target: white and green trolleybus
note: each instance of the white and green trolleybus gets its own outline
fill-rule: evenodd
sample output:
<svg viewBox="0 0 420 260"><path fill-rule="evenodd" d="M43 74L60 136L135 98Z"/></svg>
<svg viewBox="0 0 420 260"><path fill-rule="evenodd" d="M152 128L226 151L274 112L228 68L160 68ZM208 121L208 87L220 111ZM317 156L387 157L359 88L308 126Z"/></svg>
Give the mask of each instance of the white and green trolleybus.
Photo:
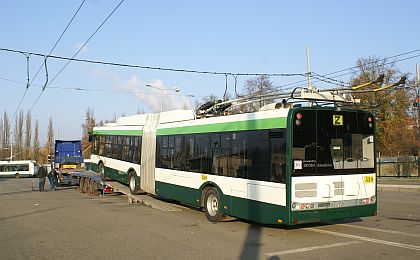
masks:
<svg viewBox="0 0 420 260"><path fill-rule="evenodd" d="M294 225L376 215L377 209L376 195L377 191L375 168L375 124L373 114L367 111L335 106L322 106L314 105L305 107L289 104L277 104L257 112L197 118L195 112L188 110L179 110L160 113L129 116L120 118L114 123L94 128L92 134L93 147L92 162L104 176L129 185L132 194L144 192L204 209L207 219L216 223L225 215L260 223Z"/></svg>

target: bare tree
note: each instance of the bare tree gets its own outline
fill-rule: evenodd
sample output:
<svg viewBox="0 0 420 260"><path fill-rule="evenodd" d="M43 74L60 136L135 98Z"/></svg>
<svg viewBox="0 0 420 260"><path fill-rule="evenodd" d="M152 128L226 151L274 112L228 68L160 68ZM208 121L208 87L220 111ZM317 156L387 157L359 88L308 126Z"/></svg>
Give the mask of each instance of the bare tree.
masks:
<svg viewBox="0 0 420 260"><path fill-rule="evenodd" d="M265 75L260 75L256 77L255 78L246 80L244 87L244 95L248 96L251 95L263 95L268 93L272 91L274 87L273 88L273 84L270 80L269 76ZM270 103L275 102L273 101L275 100L272 99L268 100L263 100L250 103L244 106L245 109L249 111L253 111L257 110L263 106Z"/></svg>
<svg viewBox="0 0 420 260"><path fill-rule="evenodd" d="M144 114L144 108L142 107L138 107L137 112L137 114Z"/></svg>
<svg viewBox="0 0 420 260"><path fill-rule="evenodd" d="M94 111L90 108L88 106L88 108L85 115L85 121L82 125L83 136L82 137L82 146L83 154L84 158L90 158L91 153L91 149L89 149L90 145L89 140L89 134L93 129L95 125Z"/></svg>
<svg viewBox="0 0 420 260"><path fill-rule="evenodd" d="M14 137L15 151L16 159L19 160L23 158L23 134L24 114L22 110L21 110L16 118L15 122Z"/></svg>
<svg viewBox="0 0 420 260"><path fill-rule="evenodd" d="M3 154L2 158L6 158L8 157L7 154L9 154L5 151L9 148L10 148L10 125L6 110L5 112L4 110L3 121L2 119L3 124L2 131L2 142L1 146Z"/></svg>
<svg viewBox="0 0 420 260"><path fill-rule="evenodd" d="M0 160L4 159L3 158L4 151L3 146L3 118L0 118Z"/></svg>
<svg viewBox="0 0 420 260"><path fill-rule="evenodd" d="M38 120L36 120L35 125L34 133L33 148L34 159L37 163L40 159L40 151L39 134L39 124Z"/></svg>
<svg viewBox="0 0 420 260"><path fill-rule="evenodd" d="M51 154L53 143L54 145L54 136L53 121L51 117L49 119L47 134L47 141L45 147L45 149L46 155Z"/></svg>
<svg viewBox="0 0 420 260"><path fill-rule="evenodd" d="M24 147L26 159L28 159L29 160L31 156L31 142L32 132L32 128L31 124L32 118L30 111L29 110L26 116L25 133L25 143Z"/></svg>

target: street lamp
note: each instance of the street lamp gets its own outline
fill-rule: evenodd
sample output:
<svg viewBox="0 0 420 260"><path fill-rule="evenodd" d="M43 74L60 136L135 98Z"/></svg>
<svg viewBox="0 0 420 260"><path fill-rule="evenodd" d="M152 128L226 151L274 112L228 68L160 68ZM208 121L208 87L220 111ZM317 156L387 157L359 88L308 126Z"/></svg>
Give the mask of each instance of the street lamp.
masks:
<svg viewBox="0 0 420 260"><path fill-rule="evenodd" d="M188 94L184 96L187 98L188 105L188 108L191 109L189 103L189 99L190 97L193 101L195 97L193 94ZM194 108L194 104L192 104L192 110L196 110Z"/></svg>
<svg viewBox="0 0 420 260"><path fill-rule="evenodd" d="M160 112L163 112L163 95L165 90L172 90L176 92L180 92L181 90L178 88L174 88L166 89L162 87L157 87L150 84L147 84L144 86L154 88L160 90L161 100L160 108Z"/></svg>

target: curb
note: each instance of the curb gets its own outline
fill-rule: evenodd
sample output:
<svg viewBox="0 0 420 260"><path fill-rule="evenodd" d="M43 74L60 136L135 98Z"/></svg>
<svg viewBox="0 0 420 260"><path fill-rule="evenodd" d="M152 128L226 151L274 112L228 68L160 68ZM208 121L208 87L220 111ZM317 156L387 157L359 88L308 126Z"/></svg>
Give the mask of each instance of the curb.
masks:
<svg viewBox="0 0 420 260"><path fill-rule="evenodd" d="M379 192L380 191L386 191L401 192L405 192L420 193L420 185L396 185L382 184L378 184L377 188Z"/></svg>

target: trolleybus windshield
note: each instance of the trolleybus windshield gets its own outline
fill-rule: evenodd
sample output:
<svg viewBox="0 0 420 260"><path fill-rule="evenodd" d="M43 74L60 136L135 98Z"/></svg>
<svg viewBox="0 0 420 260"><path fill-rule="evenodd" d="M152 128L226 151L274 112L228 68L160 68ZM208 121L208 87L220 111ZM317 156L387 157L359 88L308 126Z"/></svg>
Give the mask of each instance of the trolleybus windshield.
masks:
<svg viewBox="0 0 420 260"><path fill-rule="evenodd" d="M374 169L374 127L373 116L367 112L355 111L317 110L303 110L295 111L293 125L293 148L292 152L293 164L292 164L294 176L319 175L349 174L372 173Z"/></svg>

